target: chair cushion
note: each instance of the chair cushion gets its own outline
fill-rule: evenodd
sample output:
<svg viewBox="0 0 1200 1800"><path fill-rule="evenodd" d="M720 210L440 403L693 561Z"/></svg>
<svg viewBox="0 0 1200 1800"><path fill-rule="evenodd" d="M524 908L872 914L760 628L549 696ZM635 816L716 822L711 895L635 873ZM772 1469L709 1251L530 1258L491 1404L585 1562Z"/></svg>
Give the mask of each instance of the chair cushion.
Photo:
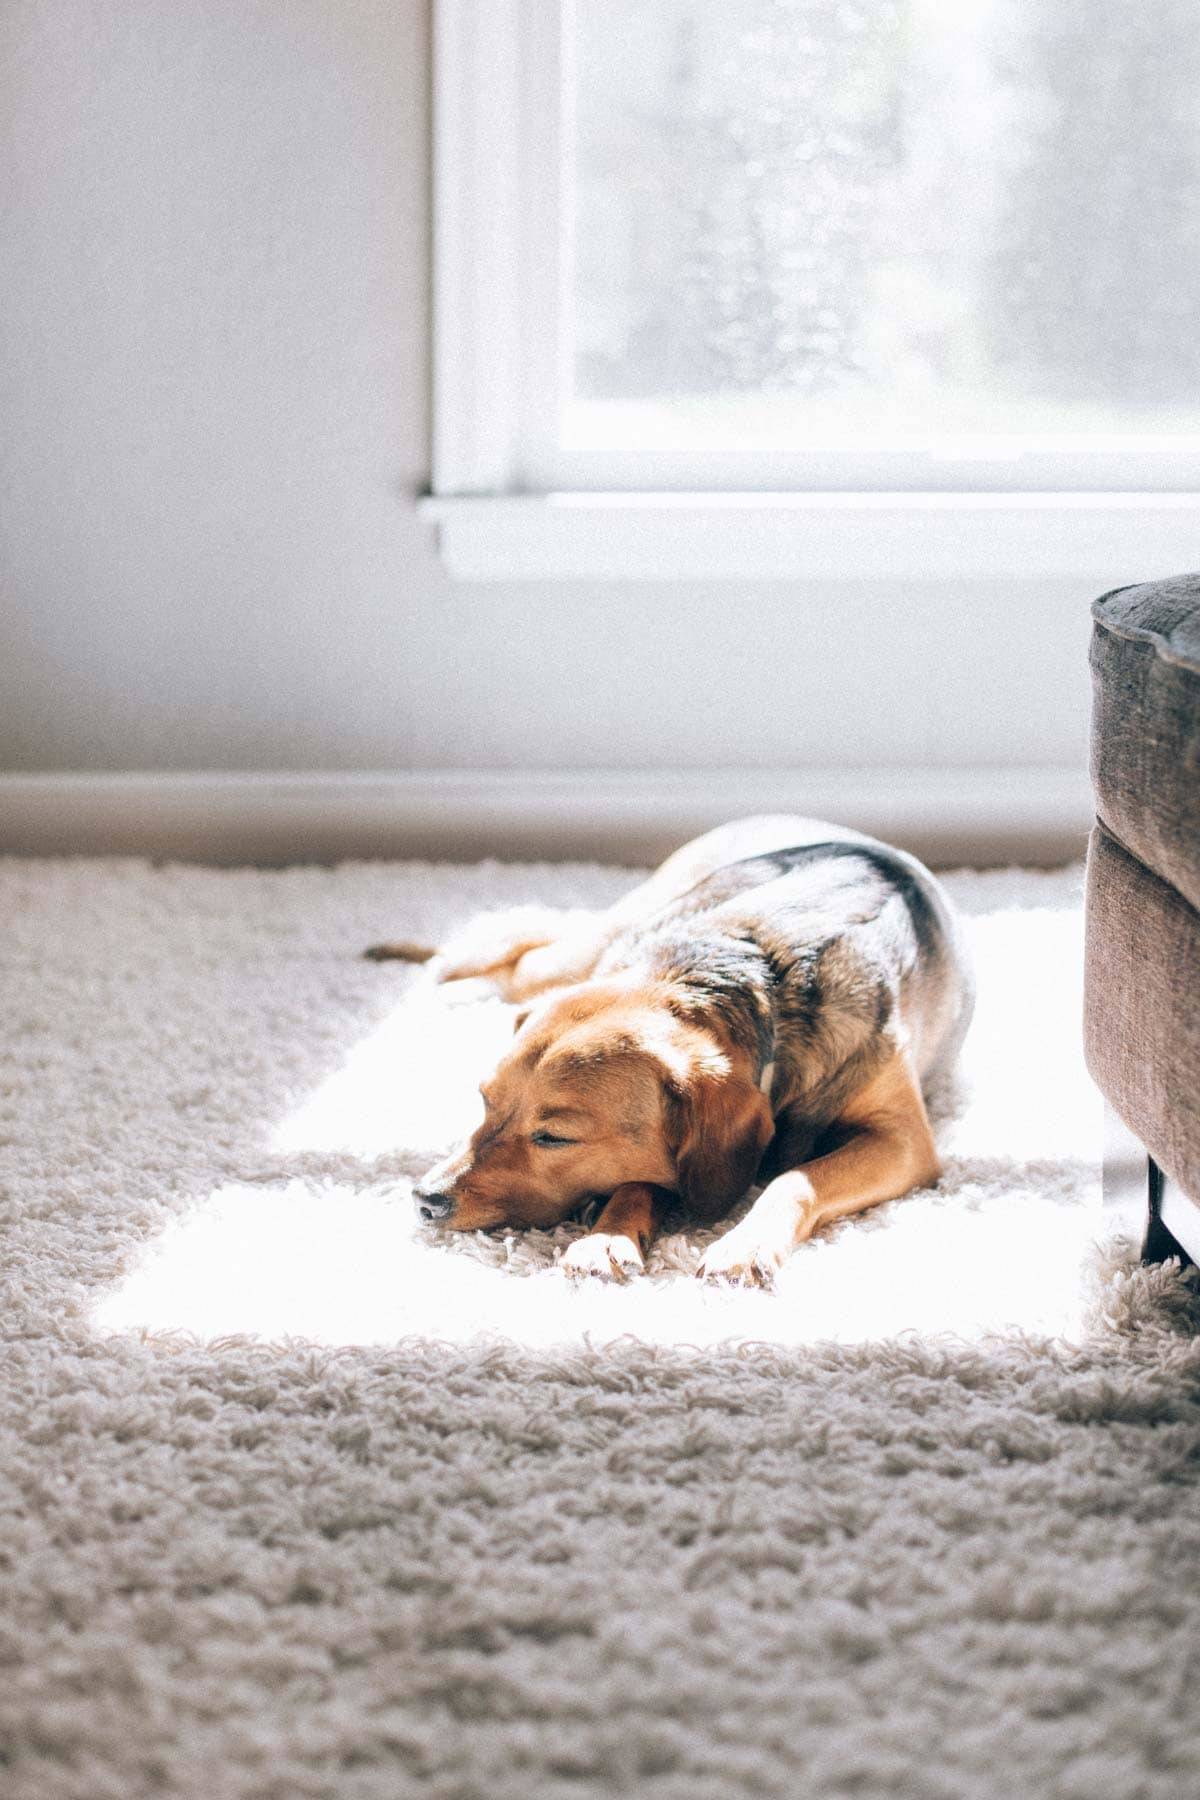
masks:
<svg viewBox="0 0 1200 1800"><path fill-rule="evenodd" d="M1200 917L1172 886L1151 873L1097 825L1089 847L1087 887L1084 1028L1086 1060L1092 1076L1128 1126L1191 1199L1200 1200L1200 1011L1197 1001L1197 971L1200 967Z"/></svg>
<svg viewBox="0 0 1200 1800"><path fill-rule="evenodd" d="M1200 909L1200 574L1115 590L1094 602L1091 662L1093 675L1092 772L1098 816L1111 835Z"/></svg>

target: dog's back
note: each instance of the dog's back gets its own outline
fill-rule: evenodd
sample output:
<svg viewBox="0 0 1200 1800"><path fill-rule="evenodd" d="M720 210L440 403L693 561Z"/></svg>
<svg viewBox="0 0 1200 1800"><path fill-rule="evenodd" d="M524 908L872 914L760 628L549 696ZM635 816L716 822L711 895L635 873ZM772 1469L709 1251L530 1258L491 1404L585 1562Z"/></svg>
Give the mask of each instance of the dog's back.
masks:
<svg viewBox="0 0 1200 1800"><path fill-rule="evenodd" d="M704 1004L725 1011L732 1027L757 1036L763 1060L777 1063L776 1100L780 1106L801 1101L833 1117L845 1091L901 1043L923 1083L955 1057L971 1018L973 986L959 928L940 884L917 859L869 837L806 819L779 817L738 821L688 846L618 908L627 918L597 963L597 974L637 968L678 980L684 972Z"/></svg>

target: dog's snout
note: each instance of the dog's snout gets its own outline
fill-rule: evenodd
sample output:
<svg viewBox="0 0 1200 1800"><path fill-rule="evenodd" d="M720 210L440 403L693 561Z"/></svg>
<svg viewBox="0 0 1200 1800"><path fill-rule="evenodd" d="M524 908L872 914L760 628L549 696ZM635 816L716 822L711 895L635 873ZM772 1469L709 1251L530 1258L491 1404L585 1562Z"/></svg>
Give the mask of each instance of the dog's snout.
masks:
<svg viewBox="0 0 1200 1800"><path fill-rule="evenodd" d="M448 1195L434 1191L428 1191L418 1188L413 1191L420 1219L427 1223L434 1223L446 1220L453 1208L453 1199Z"/></svg>

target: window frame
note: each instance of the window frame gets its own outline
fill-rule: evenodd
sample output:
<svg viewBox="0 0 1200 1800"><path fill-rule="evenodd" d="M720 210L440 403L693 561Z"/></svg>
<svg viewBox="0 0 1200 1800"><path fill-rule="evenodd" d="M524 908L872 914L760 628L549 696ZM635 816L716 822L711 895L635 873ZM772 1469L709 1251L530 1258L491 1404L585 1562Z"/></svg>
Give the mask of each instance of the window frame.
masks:
<svg viewBox="0 0 1200 1800"><path fill-rule="evenodd" d="M434 0L432 490L421 501L451 572L466 579L875 578L1069 575L1102 582L1149 578L1200 562L1200 439L1156 440L1153 448L1130 449L1129 441L1069 440L1034 453L994 439L987 454L966 446L906 444L872 452L564 452L556 442L555 401L568 360L569 209L565 204L571 83L570 0Z"/></svg>

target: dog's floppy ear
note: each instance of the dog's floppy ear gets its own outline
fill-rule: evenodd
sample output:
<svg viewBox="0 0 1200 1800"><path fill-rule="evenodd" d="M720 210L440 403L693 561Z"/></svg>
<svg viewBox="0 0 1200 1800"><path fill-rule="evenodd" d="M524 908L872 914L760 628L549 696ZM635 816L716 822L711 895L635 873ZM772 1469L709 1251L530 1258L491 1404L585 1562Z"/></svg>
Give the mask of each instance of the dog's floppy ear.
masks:
<svg viewBox="0 0 1200 1800"><path fill-rule="evenodd" d="M705 1072L689 1074L669 1087L669 1113L676 1167L676 1187L687 1207L699 1217L720 1218L750 1187L774 1130L771 1108L765 1096L747 1080Z"/></svg>

